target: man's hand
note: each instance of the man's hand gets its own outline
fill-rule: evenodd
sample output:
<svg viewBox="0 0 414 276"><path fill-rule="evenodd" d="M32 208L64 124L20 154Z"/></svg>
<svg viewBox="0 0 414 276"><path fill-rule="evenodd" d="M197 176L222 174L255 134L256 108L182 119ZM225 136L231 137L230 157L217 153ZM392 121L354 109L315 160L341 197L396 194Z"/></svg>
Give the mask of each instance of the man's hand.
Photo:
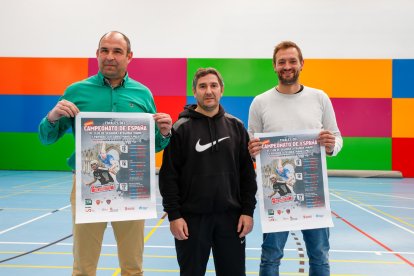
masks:
<svg viewBox="0 0 414 276"><path fill-rule="evenodd" d="M262 149L262 143L259 138L251 138L248 144L248 149L251 156L252 157L254 158L257 154L259 154Z"/></svg>
<svg viewBox="0 0 414 276"><path fill-rule="evenodd" d="M153 115L153 117L162 135L166 136L170 133L172 126L172 120L170 115L165 113L157 113Z"/></svg>
<svg viewBox="0 0 414 276"><path fill-rule="evenodd" d="M237 230L238 234L239 232L239 237L242 238L252 231L253 227L253 218L247 215L241 215L239 219Z"/></svg>
<svg viewBox="0 0 414 276"><path fill-rule="evenodd" d="M319 134L318 138L317 139L320 144L320 145L325 146L325 150L328 155L330 155L333 153L335 145L335 137L333 133L329 131L325 130L322 130Z"/></svg>
<svg viewBox="0 0 414 276"><path fill-rule="evenodd" d="M188 230L187 224L183 218L179 218L170 222L170 230L174 237L178 240L187 240L189 235Z"/></svg>
<svg viewBox="0 0 414 276"><path fill-rule="evenodd" d="M66 117L71 118L69 117L74 117L80 112L76 105L73 103L69 101L65 100L60 100L56 105L49 113L47 119L51 122L57 121L58 120L62 117Z"/></svg>

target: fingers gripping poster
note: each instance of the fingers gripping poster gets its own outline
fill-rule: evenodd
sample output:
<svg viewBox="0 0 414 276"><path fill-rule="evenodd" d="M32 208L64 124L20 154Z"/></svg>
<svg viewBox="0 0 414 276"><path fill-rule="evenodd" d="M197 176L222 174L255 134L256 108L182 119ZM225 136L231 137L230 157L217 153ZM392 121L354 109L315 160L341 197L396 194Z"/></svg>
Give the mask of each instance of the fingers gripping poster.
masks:
<svg viewBox="0 0 414 276"><path fill-rule="evenodd" d="M76 117L76 212L75 223L120 221L152 218L156 218L155 173L154 121L151 114L141 113L105 113L81 112Z"/></svg>
<svg viewBox="0 0 414 276"><path fill-rule="evenodd" d="M261 153L256 159L257 178L262 229L264 233L329 227L333 225L330 209L325 149L317 142L318 132L307 132L297 133L258 133L254 134L263 142Z"/></svg>

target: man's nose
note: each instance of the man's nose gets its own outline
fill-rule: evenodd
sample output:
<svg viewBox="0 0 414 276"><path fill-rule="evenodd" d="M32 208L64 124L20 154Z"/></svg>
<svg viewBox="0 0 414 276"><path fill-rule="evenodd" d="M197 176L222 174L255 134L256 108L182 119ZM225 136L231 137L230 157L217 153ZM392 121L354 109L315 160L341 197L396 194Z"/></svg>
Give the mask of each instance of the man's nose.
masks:
<svg viewBox="0 0 414 276"><path fill-rule="evenodd" d="M114 58L114 57L113 53L109 51L106 57L106 59L111 60L115 59Z"/></svg>
<svg viewBox="0 0 414 276"><path fill-rule="evenodd" d="M293 66L290 62L286 62L284 69L287 70L291 69Z"/></svg>

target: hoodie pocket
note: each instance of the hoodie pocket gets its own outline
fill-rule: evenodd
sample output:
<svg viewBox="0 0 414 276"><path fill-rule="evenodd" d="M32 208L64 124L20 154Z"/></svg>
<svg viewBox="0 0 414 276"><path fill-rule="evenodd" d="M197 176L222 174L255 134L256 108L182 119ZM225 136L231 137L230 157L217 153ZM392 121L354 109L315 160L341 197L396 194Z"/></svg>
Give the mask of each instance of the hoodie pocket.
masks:
<svg viewBox="0 0 414 276"><path fill-rule="evenodd" d="M223 172L216 174L196 174L192 175L187 195L182 204L184 212L197 213L203 213L220 212L225 211L230 208L232 209L236 209L240 208L240 201L238 180L233 173Z"/></svg>

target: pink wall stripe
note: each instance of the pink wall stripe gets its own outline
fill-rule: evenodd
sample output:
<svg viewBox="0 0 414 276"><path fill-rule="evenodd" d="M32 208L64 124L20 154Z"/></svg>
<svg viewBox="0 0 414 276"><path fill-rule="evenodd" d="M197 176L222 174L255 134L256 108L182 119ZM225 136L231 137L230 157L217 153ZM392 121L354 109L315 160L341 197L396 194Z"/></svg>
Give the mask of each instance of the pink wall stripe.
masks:
<svg viewBox="0 0 414 276"><path fill-rule="evenodd" d="M391 137L392 133L392 99L380 98L375 99L367 98L333 98L332 101L337 118L338 123L342 136L355 137Z"/></svg>
<svg viewBox="0 0 414 276"><path fill-rule="evenodd" d="M152 92L154 96L186 96L186 73L187 61L186 59L172 58L134 58L128 66L128 70L129 76L147 86ZM97 73L98 67L96 58L90 58L88 62L88 72L90 76Z"/></svg>

